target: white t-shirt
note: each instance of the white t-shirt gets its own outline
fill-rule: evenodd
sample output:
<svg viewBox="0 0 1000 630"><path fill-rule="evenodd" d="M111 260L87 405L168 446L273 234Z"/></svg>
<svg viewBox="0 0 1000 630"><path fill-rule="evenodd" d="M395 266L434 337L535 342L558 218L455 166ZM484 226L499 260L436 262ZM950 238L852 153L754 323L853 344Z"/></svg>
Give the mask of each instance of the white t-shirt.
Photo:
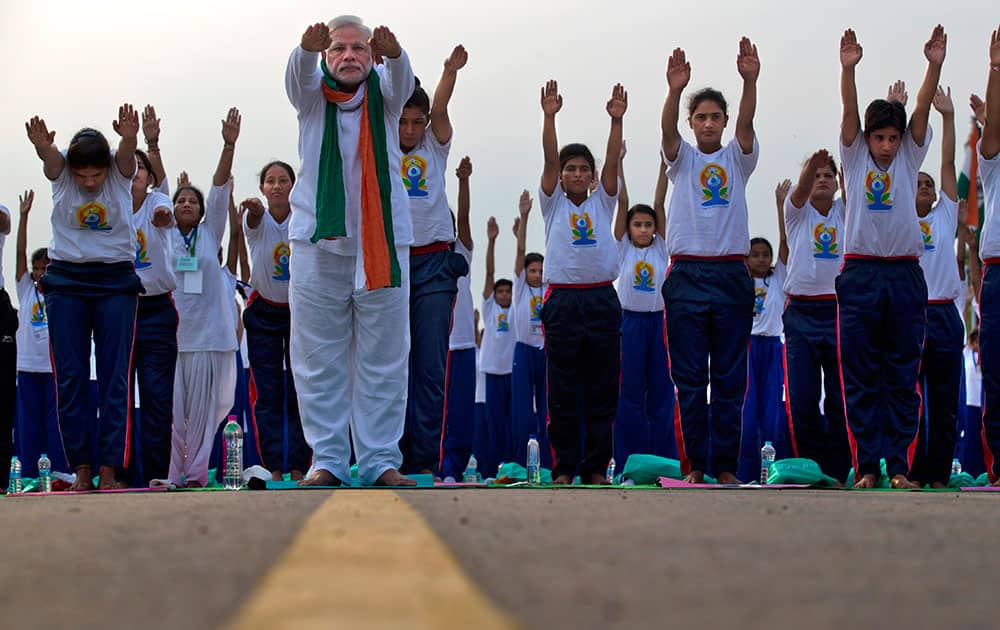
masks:
<svg viewBox="0 0 1000 630"><path fill-rule="evenodd" d="M171 258L171 234L177 230L173 225L161 228L154 226L152 222L155 210L159 208L165 208L173 215L173 205L168 196L154 190L148 193L140 208L133 216L133 223L136 233L135 265L136 271L145 289L144 297L155 296L174 291L177 285L174 269Z"/></svg>
<svg viewBox="0 0 1000 630"><path fill-rule="evenodd" d="M982 406L982 371L979 358L979 353L973 351L970 347L966 346L963 350L964 366L964 376L966 380L966 405L978 407ZM974 437L978 440L978 435Z"/></svg>
<svg viewBox="0 0 1000 630"><path fill-rule="evenodd" d="M835 295L835 280L842 264L842 246L844 218L844 207L841 198L834 199L828 213L825 217L807 200L802 208L797 208L791 202L791 190L784 203L785 226L789 250L786 275L783 289L787 295L806 296Z"/></svg>
<svg viewBox="0 0 1000 630"><path fill-rule="evenodd" d="M1000 258L1000 225L995 224L1000 220L1000 153L990 159L985 158L981 152L981 143L977 145L979 172L983 183L984 193L985 213L980 240L980 254L983 261L993 258Z"/></svg>
<svg viewBox="0 0 1000 630"><path fill-rule="evenodd" d="M3 251L7 233L0 233L0 289L4 288L3 279L3 267L2 263L3 259ZM0 213L7 215L10 219L11 214L8 208L0 203Z"/></svg>
<svg viewBox="0 0 1000 630"><path fill-rule="evenodd" d="M481 311L483 318L484 329L481 352L480 366L481 372L497 375L503 375L512 373L513 350L515 343L515 336L509 320L510 314L510 308L504 308L497 304L492 293L489 298L483 300Z"/></svg>
<svg viewBox="0 0 1000 630"><path fill-rule="evenodd" d="M278 303L288 303L290 249L288 239L288 232L291 219L291 214L280 225L266 208L258 228L250 228L247 215L244 215L244 231L246 235L251 265L250 283L264 299Z"/></svg>
<svg viewBox="0 0 1000 630"><path fill-rule="evenodd" d="M44 294L37 290L30 273L25 273L17 283L17 292L19 307L19 327L16 334L17 352L17 371L43 373L52 373L50 358L48 327L44 304Z"/></svg>
<svg viewBox="0 0 1000 630"><path fill-rule="evenodd" d="M522 269L521 273L516 276L513 283L514 287L512 306L511 312L515 331L516 341L538 348L544 348L544 339L542 329L541 313L545 293L547 288L544 283L539 287L530 287L526 281L526 272Z"/></svg>
<svg viewBox="0 0 1000 630"><path fill-rule="evenodd" d="M136 236L132 221L132 196L131 179L122 175L115 160L116 151L112 150L112 163L105 181L96 193L89 193L77 186L70 168L66 164L57 179L52 181L53 207L51 216L52 236L48 249L49 259L77 263L92 262L113 263L134 261L136 249Z"/></svg>
<svg viewBox="0 0 1000 630"><path fill-rule="evenodd" d="M929 300L955 300L962 295L964 286L959 276L954 244L957 225L958 205L940 191L938 202L926 217L917 219L922 237L923 251L920 261L927 285Z"/></svg>
<svg viewBox="0 0 1000 630"><path fill-rule="evenodd" d="M300 166L290 199L293 212L289 230L289 239L309 242L316 229L316 206L320 153L325 126L327 102L321 88L320 54L306 51L297 45L291 54L286 68L285 83L287 96L298 113ZM399 120L404 106L414 90L414 77L408 56L403 50L398 58L385 60L385 64L374 67L379 76L384 108L384 122L391 184L392 227L395 245L411 245L413 240L409 199L401 178L393 176L401 166L401 150L399 146ZM348 103L342 104L337 116L339 147L342 156L347 210L345 215L347 237L317 241L319 248L339 255L359 256L361 251L360 227L361 223L361 163L358 147L363 89ZM355 281L356 286L364 286L364 266L358 263Z"/></svg>
<svg viewBox="0 0 1000 630"><path fill-rule="evenodd" d="M762 278L753 277L755 293L752 335L758 336L779 337L783 332L782 316L784 308L785 294L783 287L786 279L786 270L785 265L778 261L771 276Z"/></svg>
<svg viewBox="0 0 1000 630"><path fill-rule="evenodd" d="M475 404L485 404L486 398L485 373L480 368L481 350L477 347L475 352L476 358L476 377L475 400Z"/></svg>
<svg viewBox="0 0 1000 630"><path fill-rule="evenodd" d="M665 240L656 235L648 247L640 248L633 245L627 231L618 242L619 274L617 282L617 290L622 309L637 312L661 312L664 308L661 290L669 263Z"/></svg>
<svg viewBox="0 0 1000 630"><path fill-rule="evenodd" d="M446 194L446 171L451 142L441 145L434 135L432 129L428 126L421 141L411 153L402 156L400 168L403 184L409 197L413 229L413 246L422 246L441 241L452 241L455 237L451 214Z"/></svg>
<svg viewBox="0 0 1000 630"><path fill-rule="evenodd" d="M614 281L618 274L617 249L613 236L612 223L618 197L609 195L601 184L580 206L576 206L558 186L551 197L540 189L539 197L545 228L545 250L544 283L549 284L588 284Z"/></svg>
<svg viewBox="0 0 1000 630"><path fill-rule="evenodd" d="M666 216L667 249L670 255L710 256L747 255L749 251L748 213L745 194L747 181L756 167L759 155L759 146L755 136L751 153L744 154L736 137L713 154L704 154L696 147L682 140L675 161L666 161L668 179L673 183L673 191Z"/></svg>
<svg viewBox="0 0 1000 630"><path fill-rule="evenodd" d="M923 146L917 146L909 129L903 134L901 143L895 158L886 171L882 170L873 159L863 133L859 130L850 148L841 143L840 152L845 181L846 218L845 223L845 253L879 257L918 257L924 252L923 241L918 224L913 219L915 208L916 179L931 142L933 131L928 127Z"/></svg>
<svg viewBox="0 0 1000 630"><path fill-rule="evenodd" d="M184 291L187 272L177 272L178 289L173 295L179 318L177 336L179 352L214 351L235 351L237 347L234 295L234 288L218 262L218 251L228 218L229 183L222 186L213 186L207 197L204 221L188 235L190 244L186 246L184 238L178 229L174 229L171 235L171 260L175 269L179 257L189 255L190 248L193 248L202 282L201 293L188 293Z"/></svg>
<svg viewBox="0 0 1000 630"><path fill-rule="evenodd" d="M476 347L473 298L471 292L471 271L465 275L457 279L458 290L453 310L452 325L449 342L449 350L461 350ZM455 251L464 257L471 270L472 258L472 252L462 243L461 239L455 239Z"/></svg>

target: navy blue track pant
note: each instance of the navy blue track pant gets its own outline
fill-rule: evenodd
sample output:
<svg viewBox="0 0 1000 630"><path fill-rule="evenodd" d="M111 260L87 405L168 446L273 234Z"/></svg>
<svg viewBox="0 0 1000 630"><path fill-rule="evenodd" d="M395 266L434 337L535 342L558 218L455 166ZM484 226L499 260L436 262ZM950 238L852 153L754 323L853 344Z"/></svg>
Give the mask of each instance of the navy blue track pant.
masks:
<svg viewBox="0 0 1000 630"><path fill-rule="evenodd" d="M620 473L631 454L650 454L671 458L677 458L673 422L674 402L674 386L670 379L666 347L663 311L639 312L624 310L622 316L621 369L619 402L614 427L614 456Z"/></svg>
<svg viewBox="0 0 1000 630"><path fill-rule="evenodd" d="M252 417L259 442L262 465L272 471L285 471L284 440L287 418L287 470L308 471L311 460L311 452L303 434L289 357L290 311L288 306L267 302L257 294L253 294L243 316L251 374L256 393L252 409Z"/></svg>
<svg viewBox="0 0 1000 630"><path fill-rule="evenodd" d="M618 402L621 353L621 307L615 289L609 283L605 285L576 287L550 286L541 313L544 331L547 363L548 435L554 456L553 477L580 475L585 484L592 475L599 474L603 477L613 453L613 425Z"/></svg>
<svg viewBox="0 0 1000 630"><path fill-rule="evenodd" d="M783 345L780 337L751 335L748 360L748 386L744 405L739 464L736 477L749 482L759 479L761 460L760 451L766 441L772 442L778 460L790 457L791 451L788 425L782 398L784 387L783 358Z"/></svg>
<svg viewBox="0 0 1000 630"><path fill-rule="evenodd" d="M480 474L484 478L495 477L500 464L508 460L511 453L510 433L511 423L511 374L498 375L486 373L485 377L486 391L486 412L482 419L474 428L473 451L476 455Z"/></svg>
<svg viewBox="0 0 1000 630"><path fill-rule="evenodd" d="M476 347L448 351L445 425L441 449L441 477L452 477L460 481L472 451L475 426Z"/></svg>
<svg viewBox="0 0 1000 630"><path fill-rule="evenodd" d="M445 388L449 339L458 278L468 273L468 265L463 257L447 247L430 253L410 253L410 334L411 342L408 393L404 433L400 446L403 456L402 470L406 472L437 471L440 466L441 445L445 408Z"/></svg>
<svg viewBox="0 0 1000 630"><path fill-rule="evenodd" d="M788 416L792 455L816 461L824 473L844 483L852 464L844 408L837 352L837 299L832 296L828 299L790 298L783 314L786 391L786 408ZM824 389L826 393L821 414L820 402Z"/></svg>
<svg viewBox="0 0 1000 630"><path fill-rule="evenodd" d="M867 474L880 475L880 458L885 458L888 476L909 475L916 450L921 408L918 378L926 320L927 288L918 260L856 259L848 258L837 279L839 352L846 414L856 480Z"/></svg>
<svg viewBox="0 0 1000 630"><path fill-rule="evenodd" d="M984 269L980 300L980 358L982 370L983 402L983 420L982 441L986 470L992 483L1000 474L1000 259L991 259L986 261Z"/></svg>
<svg viewBox="0 0 1000 630"><path fill-rule="evenodd" d="M527 444L530 436L535 435L539 441L541 466L547 468L552 467L552 455L546 429L547 418L546 373L546 362L544 349L517 342L514 349L512 373L512 390L511 413L512 417L510 461L526 466L527 454Z"/></svg>
<svg viewBox="0 0 1000 630"><path fill-rule="evenodd" d="M712 469L716 475L726 472L736 474L740 447L741 417L747 386L747 354L753 319L754 288L748 269L742 260L679 260L675 258L670 267L662 289L665 304L666 326L670 372L676 392L675 428L682 469L685 473L707 470L709 432L712 446ZM709 422L707 388L711 381L711 423Z"/></svg>
<svg viewBox="0 0 1000 630"><path fill-rule="evenodd" d="M73 467L89 464L93 445L97 447L99 465L128 468L131 451L131 365L137 310L137 296L143 288L131 262L113 263L72 263L52 261L41 281L46 298L46 307L57 392L59 423L69 464ZM93 334L99 397L99 426L95 436L91 434L88 418L88 394L91 342Z"/></svg>
<svg viewBox="0 0 1000 630"><path fill-rule="evenodd" d="M9 465L13 449L12 434L15 412L16 390L16 333L18 326L17 312L12 307L9 296L4 289L0 287L0 492L6 492L9 480Z"/></svg>
<svg viewBox="0 0 1000 630"><path fill-rule="evenodd" d="M964 378L964 328L955 303L946 302L927 305L927 326L920 368L919 380L923 401L917 449L914 458L911 475L915 479L927 484L936 483L947 484L951 474L951 464L956 452L959 405L965 406L961 383Z"/></svg>
<svg viewBox="0 0 1000 630"><path fill-rule="evenodd" d="M18 371L17 376L17 407L14 442L16 453L22 463L22 476L33 478L37 476L37 462L42 452L47 454L52 464L52 471L67 473L71 472L67 462L58 423L55 380L52 373Z"/></svg>
<svg viewBox="0 0 1000 630"><path fill-rule="evenodd" d="M172 415L174 377L178 350L177 339L178 316L171 294L139 297L133 361L140 402L139 427L135 434L141 442L135 452L140 453L139 469L135 472L142 477L133 480L134 485L147 485L151 479L167 479L169 471L173 416Z"/></svg>

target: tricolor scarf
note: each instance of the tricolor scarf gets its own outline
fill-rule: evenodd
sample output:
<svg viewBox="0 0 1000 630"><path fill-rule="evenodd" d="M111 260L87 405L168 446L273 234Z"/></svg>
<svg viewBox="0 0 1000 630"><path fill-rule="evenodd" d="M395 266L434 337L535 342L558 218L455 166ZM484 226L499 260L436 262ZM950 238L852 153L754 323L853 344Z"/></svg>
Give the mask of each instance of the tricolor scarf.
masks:
<svg viewBox="0 0 1000 630"><path fill-rule="evenodd" d="M361 226L360 233L367 290L401 286L401 273L395 250L391 201L391 184L384 121L383 101L379 76L373 68L367 79L364 93L361 114L358 152L361 159ZM310 241L315 243L323 239L347 236L345 212L346 198L343 177L343 166L338 137L338 104L351 100L357 92L342 92L323 59L320 64L323 74L322 91L327 101L317 184L316 229Z"/></svg>

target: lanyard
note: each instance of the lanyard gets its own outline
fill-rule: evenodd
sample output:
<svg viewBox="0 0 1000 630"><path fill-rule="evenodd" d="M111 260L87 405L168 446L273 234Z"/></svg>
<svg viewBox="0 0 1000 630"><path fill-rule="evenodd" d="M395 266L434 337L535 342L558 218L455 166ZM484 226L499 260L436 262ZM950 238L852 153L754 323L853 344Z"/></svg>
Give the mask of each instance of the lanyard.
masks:
<svg viewBox="0 0 1000 630"><path fill-rule="evenodd" d="M198 228L196 225L187 236L181 232L182 239L190 257L194 257L195 255L198 232ZM178 226L178 230L180 233L180 229Z"/></svg>
<svg viewBox="0 0 1000 630"><path fill-rule="evenodd" d="M44 305L37 290L37 286L33 284L33 288L35 296L36 303L39 307L39 315L42 322L47 321Z"/></svg>

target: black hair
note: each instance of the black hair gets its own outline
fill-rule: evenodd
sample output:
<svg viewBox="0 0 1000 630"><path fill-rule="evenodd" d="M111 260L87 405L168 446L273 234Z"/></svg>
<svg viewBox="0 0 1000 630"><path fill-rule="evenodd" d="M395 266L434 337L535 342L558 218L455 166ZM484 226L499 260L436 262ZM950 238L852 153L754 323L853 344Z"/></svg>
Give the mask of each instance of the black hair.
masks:
<svg viewBox="0 0 1000 630"><path fill-rule="evenodd" d="M190 185L186 185L178 188L175 192L172 199L173 204L175 205L178 197L183 191L192 191L198 200L200 208L200 217L203 217L205 213L205 201L202 192L196 187Z"/></svg>
<svg viewBox="0 0 1000 630"><path fill-rule="evenodd" d="M100 132L91 128L84 128L77 132L71 140L66 153L66 162L70 169L95 168L110 168L112 162L110 146L105 136Z"/></svg>
<svg viewBox="0 0 1000 630"><path fill-rule="evenodd" d="M887 128L894 128L902 135L906 129L906 113L903 105L895 101L891 102L883 99L876 99L869 104L865 112L864 121L864 132L866 136L875 131Z"/></svg>
<svg viewBox="0 0 1000 630"><path fill-rule="evenodd" d="M273 160L265 165L260 172L260 186L263 186L265 182L267 171L276 166L284 169L287 173L293 185L295 184L296 178L293 168L286 162L279 160Z"/></svg>
<svg viewBox="0 0 1000 630"><path fill-rule="evenodd" d="M936 183L934 177L932 176L928 173L924 171L919 171L918 176L923 175L927 177L931 180L932 186L932 187L936 188Z"/></svg>
<svg viewBox="0 0 1000 630"><path fill-rule="evenodd" d="M415 78L415 87L413 92L407 102L405 103L404 108L411 107L419 109L424 115L429 117L430 109L431 105L429 97L427 93L420 85L419 79Z"/></svg>
<svg viewBox="0 0 1000 630"><path fill-rule="evenodd" d="M502 278L495 281L493 289L494 293L500 288L506 286L512 289L513 288L513 284L511 280Z"/></svg>
<svg viewBox="0 0 1000 630"><path fill-rule="evenodd" d="M532 264L537 263L544 263L544 256L540 253L536 252L532 252L525 255L524 260L524 267L525 269Z"/></svg>
<svg viewBox="0 0 1000 630"><path fill-rule="evenodd" d="M559 153L560 171L564 168L567 162L572 159L577 157L581 157L585 159L589 165L592 172L596 171L595 159L592 153L588 147L581 143L571 143L562 147Z"/></svg>
<svg viewBox="0 0 1000 630"><path fill-rule="evenodd" d="M146 153L140 149L136 149L135 153L137 157L142 163L148 174L148 178L150 178L154 187L158 185L158 180L152 168L151 162Z"/></svg>
<svg viewBox="0 0 1000 630"><path fill-rule="evenodd" d="M658 228L658 221L654 209L646 204L635 204L627 211L626 218L626 228L636 214L645 214L651 216L654 224L654 228Z"/></svg>
<svg viewBox="0 0 1000 630"><path fill-rule="evenodd" d="M690 96L688 103L688 107L689 117L693 115L698 106L705 101L711 101L717 103L722 110L724 116L728 117L728 108L726 100L721 92L712 88L703 88Z"/></svg>
<svg viewBox="0 0 1000 630"><path fill-rule="evenodd" d="M750 240L750 244L751 250L754 245L762 244L767 246L768 250L769 250L772 261L774 257L774 251L772 246L768 239L761 237L755 237ZM773 266L768 271L766 277L770 277L774 272Z"/></svg>
<svg viewBox="0 0 1000 630"><path fill-rule="evenodd" d="M38 261L44 259L49 259L47 247L43 247L38 249L34 250L31 256L31 263L33 264Z"/></svg>

